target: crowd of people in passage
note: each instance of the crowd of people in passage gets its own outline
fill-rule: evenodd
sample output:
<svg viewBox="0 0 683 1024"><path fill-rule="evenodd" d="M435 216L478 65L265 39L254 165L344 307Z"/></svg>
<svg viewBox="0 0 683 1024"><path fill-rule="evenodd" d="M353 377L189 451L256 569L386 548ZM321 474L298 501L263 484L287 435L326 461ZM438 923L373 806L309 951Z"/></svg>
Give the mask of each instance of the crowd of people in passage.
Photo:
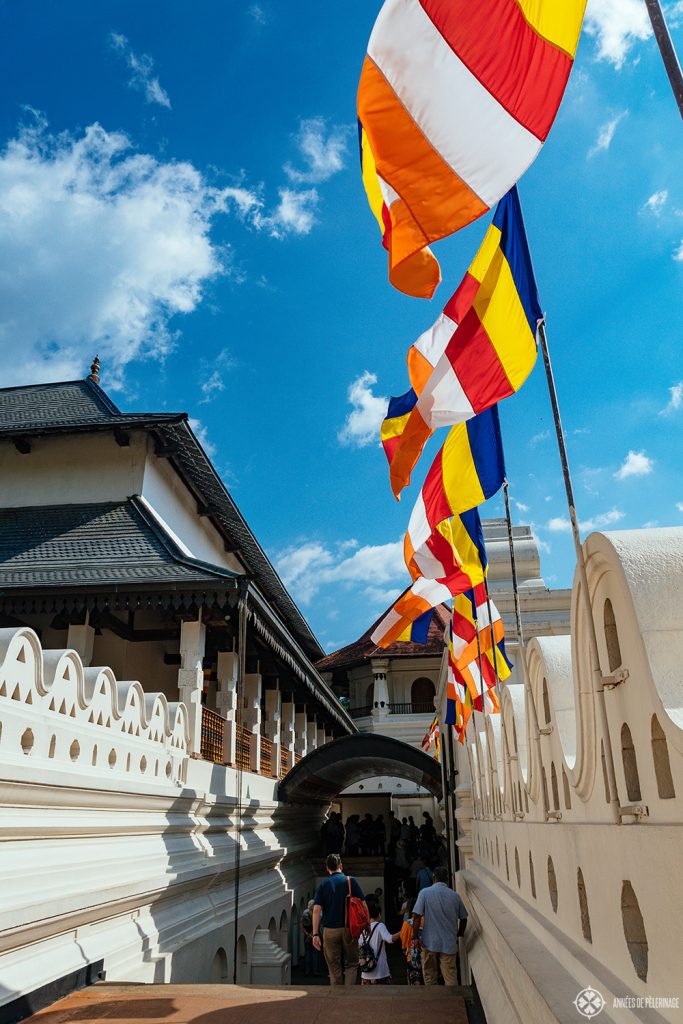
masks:
<svg viewBox="0 0 683 1024"><path fill-rule="evenodd" d="M421 854L428 858L433 851L436 834L431 817L425 812L425 823L418 832L417 843L421 832L424 846L418 849L409 870L412 884L402 888L401 928L393 934L382 919L381 888L366 897L356 879L344 873L340 853L331 851L326 858L327 878L319 885L302 922L306 943L306 974L322 974L322 954L328 970L331 985L356 984L360 961L361 985L391 984L392 980L387 955L387 945L400 942L406 961L406 976L409 984L433 984L457 985L457 964L458 940L464 933L468 915L460 896L448 886L448 870L441 863L431 868ZM359 935L353 934L349 908L353 901L361 904L366 915ZM401 840L398 831L395 849ZM345 832L348 845L348 820Z"/></svg>

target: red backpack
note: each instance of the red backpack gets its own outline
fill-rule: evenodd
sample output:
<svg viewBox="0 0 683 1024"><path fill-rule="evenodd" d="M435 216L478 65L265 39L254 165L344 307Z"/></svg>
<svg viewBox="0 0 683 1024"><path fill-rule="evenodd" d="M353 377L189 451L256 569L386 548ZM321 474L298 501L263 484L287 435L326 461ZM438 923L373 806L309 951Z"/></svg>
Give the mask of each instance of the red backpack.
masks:
<svg viewBox="0 0 683 1024"><path fill-rule="evenodd" d="M363 899L352 895L351 884L351 876L348 877L348 893L346 907L346 917L347 927L353 939L358 939L363 931L367 929L369 925L369 916L364 903Z"/></svg>

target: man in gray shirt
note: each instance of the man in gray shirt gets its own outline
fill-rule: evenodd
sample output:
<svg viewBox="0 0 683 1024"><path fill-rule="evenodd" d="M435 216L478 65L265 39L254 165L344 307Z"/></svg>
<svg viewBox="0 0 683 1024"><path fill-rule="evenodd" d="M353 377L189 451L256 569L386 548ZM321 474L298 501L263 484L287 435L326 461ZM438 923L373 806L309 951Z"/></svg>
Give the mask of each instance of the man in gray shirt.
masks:
<svg viewBox="0 0 683 1024"><path fill-rule="evenodd" d="M447 885L448 874L445 867L436 867L433 873L433 884L420 890L413 908L413 937L419 939L420 918L424 917L421 942L422 946L422 965L425 985L437 985L440 971L446 986L457 986L457 961L458 937L464 934L467 921L467 913L460 896Z"/></svg>

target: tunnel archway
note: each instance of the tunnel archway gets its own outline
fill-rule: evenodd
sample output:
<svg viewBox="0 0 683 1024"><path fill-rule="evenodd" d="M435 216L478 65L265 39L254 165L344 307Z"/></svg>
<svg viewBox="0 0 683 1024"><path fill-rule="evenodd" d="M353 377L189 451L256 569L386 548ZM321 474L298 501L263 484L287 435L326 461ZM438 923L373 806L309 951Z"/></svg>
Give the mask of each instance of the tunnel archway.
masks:
<svg viewBox="0 0 683 1024"><path fill-rule="evenodd" d="M389 736L364 733L357 733L341 737L311 752L292 769L278 785L278 800L289 803L329 803L348 786L368 778L378 776L397 777L424 787L440 800L442 796L442 781L440 764L421 750Z"/></svg>

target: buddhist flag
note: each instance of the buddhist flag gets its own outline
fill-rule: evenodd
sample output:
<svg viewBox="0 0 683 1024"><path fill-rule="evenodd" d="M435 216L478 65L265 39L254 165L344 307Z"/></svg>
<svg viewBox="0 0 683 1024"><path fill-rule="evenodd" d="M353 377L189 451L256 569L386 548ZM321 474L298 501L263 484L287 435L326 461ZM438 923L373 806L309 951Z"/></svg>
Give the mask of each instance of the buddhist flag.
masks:
<svg viewBox="0 0 683 1024"><path fill-rule="evenodd" d="M408 625L406 629L397 637L395 642L410 642L420 644L426 644L428 636L429 627L434 613L434 609L430 609Z"/></svg>
<svg viewBox="0 0 683 1024"><path fill-rule="evenodd" d="M435 716L430 726L421 743L422 748L427 754L434 748L434 757L438 762L440 759L440 730L438 716Z"/></svg>
<svg viewBox="0 0 683 1024"><path fill-rule="evenodd" d="M566 86L580 34L586 0L385 0L372 31L357 93L363 180L389 256L389 281L400 290L418 297L431 297L441 278L438 263L426 247L482 216L515 184L537 156L554 120Z"/></svg>
<svg viewBox="0 0 683 1024"><path fill-rule="evenodd" d="M463 668L477 657L478 651L489 652L494 644L502 643L504 638L504 628L501 616L493 601L487 598L485 585L481 584L455 597L449 633L449 656L457 668ZM503 648L502 653L498 660L502 669L503 660L508 664Z"/></svg>
<svg viewBox="0 0 683 1024"><path fill-rule="evenodd" d="M381 429L381 438L390 466L390 481L396 498L407 484L428 438L436 427L464 423L520 389L536 362L536 331L542 316L517 190L513 188L500 203L479 251L464 278L433 327L412 346L407 358L412 390L390 402L388 413Z"/></svg>

